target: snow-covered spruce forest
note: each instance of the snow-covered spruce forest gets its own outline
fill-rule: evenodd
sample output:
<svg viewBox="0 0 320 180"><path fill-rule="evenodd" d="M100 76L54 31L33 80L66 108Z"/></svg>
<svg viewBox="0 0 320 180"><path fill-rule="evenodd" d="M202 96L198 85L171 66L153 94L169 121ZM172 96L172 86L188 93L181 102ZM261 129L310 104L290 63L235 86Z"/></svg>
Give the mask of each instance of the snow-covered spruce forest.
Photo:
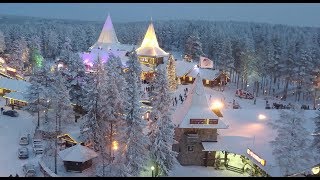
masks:
<svg viewBox="0 0 320 180"><path fill-rule="evenodd" d="M263 91L267 94L272 94L274 88L282 91L281 95L285 100L289 86L296 90L296 101L314 97L317 89L312 83L318 74L317 70L320 64L320 28L300 27L259 23L239 22L227 21L229 22L175 20L173 21L155 21L154 24L160 46L167 51L177 51L197 55L204 55L214 60L218 67L230 73L232 82L236 83L237 87L246 89L248 83L253 85L253 91L259 96ZM102 28L103 22L92 22L69 20L52 20L33 18L9 16L0 20L0 52L11 54L13 59L10 63L17 67L22 66L21 59L27 62L32 54L32 50L39 49L44 59L54 59L64 50L63 45L69 38L73 52L86 51L97 39ZM149 21L141 22L121 23L113 22L120 43L140 45Z"/></svg>

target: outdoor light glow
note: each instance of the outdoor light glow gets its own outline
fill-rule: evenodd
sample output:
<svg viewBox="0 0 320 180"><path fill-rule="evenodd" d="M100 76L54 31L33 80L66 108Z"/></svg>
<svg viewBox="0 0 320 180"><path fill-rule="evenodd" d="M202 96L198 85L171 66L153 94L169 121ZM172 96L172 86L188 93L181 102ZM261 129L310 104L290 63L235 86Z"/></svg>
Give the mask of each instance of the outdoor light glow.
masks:
<svg viewBox="0 0 320 180"><path fill-rule="evenodd" d="M258 117L260 120L266 119L266 116L262 114L259 114Z"/></svg>
<svg viewBox="0 0 320 180"><path fill-rule="evenodd" d="M154 166L151 166L151 167L152 172L155 168Z"/></svg>
<svg viewBox="0 0 320 180"><path fill-rule="evenodd" d="M249 84L247 84L247 87L249 87Z"/></svg>
<svg viewBox="0 0 320 180"><path fill-rule="evenodd" d="M118 142L117 141L113 141L112 144L112 146L113 150L117 150L118 148Z"/></svg>
<svg viewBox="0 0 320 180"><path fill-rule="evenodd" d="M219 109L223 108L223 103L221 101L217 100L215 101L214 101L212 105L212 109Z"/></svg>
<svg viewBox="0 0 320 180"><path fill-rule="evenodd" d="M320 167L319 166L317 167L312 168L312 173L315 174L319 174L320 170Z"/></svg>

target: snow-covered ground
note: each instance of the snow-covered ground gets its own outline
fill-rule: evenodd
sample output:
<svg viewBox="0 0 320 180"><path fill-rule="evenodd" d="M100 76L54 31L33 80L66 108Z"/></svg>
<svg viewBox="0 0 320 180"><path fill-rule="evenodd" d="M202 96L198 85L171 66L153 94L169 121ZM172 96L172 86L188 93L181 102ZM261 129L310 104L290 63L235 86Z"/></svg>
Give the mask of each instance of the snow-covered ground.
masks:
<svg viewBox="0 0 320 180"><path fill-rule="evenodd" d="M39 172L38 159L40 155L35 156L32 150L31 140L28 145L29 153L29 158L21 161L18 157L18 148L22 146L19 143L19 139L21 135L25 135L29 133L31 138L33 136L34 130L36 124L33 120L33 118L29 113L19 110L18 109L19 117L12 117L0 114L0 141L1 145L0 150L0 176L7 177L11 174L15 175L16 173L20 176L23 176L22 166L26 163L33 163L36 167L37 174L41 173ZM5 110L10 109L9 107L5 107L5 100L0 96L0 107L4 107Z"/></svg>

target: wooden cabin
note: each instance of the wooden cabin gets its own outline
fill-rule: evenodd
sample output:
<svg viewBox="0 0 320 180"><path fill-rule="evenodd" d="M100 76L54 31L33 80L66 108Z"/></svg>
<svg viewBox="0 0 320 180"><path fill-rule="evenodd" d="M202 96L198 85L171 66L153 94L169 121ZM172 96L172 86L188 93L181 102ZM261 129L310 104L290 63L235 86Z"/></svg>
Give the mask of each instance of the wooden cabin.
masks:
<svg viewBox="0 0 320 180"><path fill-rule="evenodd" d="M92 165L92 159L98 156L98 155L96 152L89 148L80 144L78 144L76 145L71 147L63 150L58 153L61 158L63 161L65 169L69 172L70 171L81 172L91 167Z"/></svg>

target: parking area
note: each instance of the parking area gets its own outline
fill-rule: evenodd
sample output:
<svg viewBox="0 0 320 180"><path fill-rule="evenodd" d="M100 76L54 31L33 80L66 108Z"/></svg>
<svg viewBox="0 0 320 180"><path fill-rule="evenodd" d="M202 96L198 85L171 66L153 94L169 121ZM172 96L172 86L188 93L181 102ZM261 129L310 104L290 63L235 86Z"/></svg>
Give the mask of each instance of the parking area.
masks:
<svg viewBox="0 0 320 180"><path fill-rule="evenodd" d="M0 177L8 177L11 173L14 177L17 173L20 176L25 176L22 170L22 166L27 163L31 163L36 165L36 174L40 175L38 160L40 158L40 154L36 156L33 152L32 147L32 140L30 140L28 145L23 145L29 149L29 158L25 159L18 159L18 149L23 146L18 144L21 136L25 135L30 134L30 139L33 135L35 126L35 121L33 117L29 113L19 110L17 110L20 116L16 117L12 117L0 114L0 140L1 144L0 149ZM9 110L11 107L5 107L5 100L0 96L0 107L4 107L5 110Z"/></svg>

